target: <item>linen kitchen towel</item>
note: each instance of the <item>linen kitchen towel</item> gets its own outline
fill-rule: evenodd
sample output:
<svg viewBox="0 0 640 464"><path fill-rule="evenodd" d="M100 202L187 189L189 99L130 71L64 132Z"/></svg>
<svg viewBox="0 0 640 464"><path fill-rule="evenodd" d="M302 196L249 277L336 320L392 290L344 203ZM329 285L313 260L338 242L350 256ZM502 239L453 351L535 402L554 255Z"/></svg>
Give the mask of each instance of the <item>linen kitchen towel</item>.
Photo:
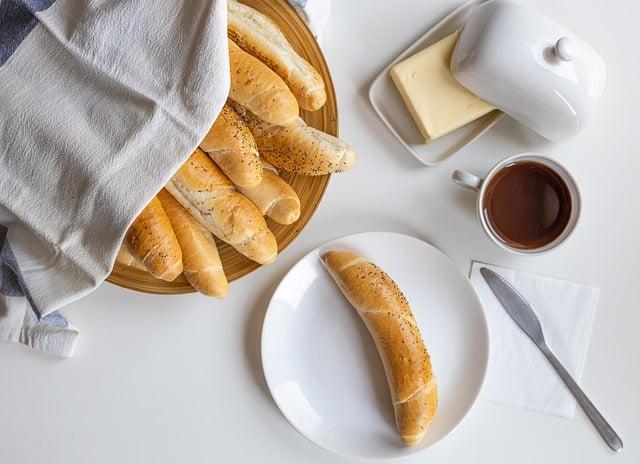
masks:
<svg viewBox="0 0 640 464"><path fill-rule="evenodd" d="M195 148L217 116L228 94L229 80L225 0L137 0L115 1L93 0L0 0L0 337L66 356L72 355L77 333L56 310L90 292L108 276L127 226Z"/></svg>
<svg viewBox="0 0 640 464"><path fill-rule="evenodd" d="M0 339L13 341L64 356L72 356L78 332L57 310L94 289L107 277L126 227L199 142L218 113L228 93L229 77L226 38L226 0L101 1L97 0L0 0L0 215ZM319 39L329 16L330 0L289 0Z"/></svg>
<svg viewBox="0 0 640 464"><path fill-rule="evenodd" d="M480 274L480 268L486 267L498 273L515 287L531 305L539 317L550 347L578 382L581 378L586 357L590 335L599 293L597 288L585 285L551 278L473 261L470 278L483 305L490 332L490 358L488 372L480 397L497 402L520 406L533 410L571 418L575 411L575 401L547 360L510 317L501 305Z"/></svg>
<svg viewBox="0 0 640 464"><path fill-rule="evenodd" d="M330 15L331 0L289 0L289 2L296 10L301 17L307 24L319 43L322 44L323 34L325 27Z"/></svg>

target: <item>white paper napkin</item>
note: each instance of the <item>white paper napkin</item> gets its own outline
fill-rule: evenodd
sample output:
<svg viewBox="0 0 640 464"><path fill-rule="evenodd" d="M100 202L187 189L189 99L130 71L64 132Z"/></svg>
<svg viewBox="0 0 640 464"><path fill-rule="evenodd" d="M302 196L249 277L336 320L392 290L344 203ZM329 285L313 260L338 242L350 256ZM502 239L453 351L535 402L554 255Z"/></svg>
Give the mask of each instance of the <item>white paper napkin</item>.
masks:
<svg viewBox="0 0 640 464"><path fill-rule="evenodd" d="M520 406L532 410L571 418L575 411L575 401L546 359L533 343L520 329L510 317L494 295L479 272L482 267L486 267L498 273L515 287L531 305L539 317L549 346L578 382L581 378L586 357L590 335L600 289L590 286L473 261L470 275L470 279L484 307L490 334L490 359L486 380L481 394L482 398L501 403Z"/></svg>

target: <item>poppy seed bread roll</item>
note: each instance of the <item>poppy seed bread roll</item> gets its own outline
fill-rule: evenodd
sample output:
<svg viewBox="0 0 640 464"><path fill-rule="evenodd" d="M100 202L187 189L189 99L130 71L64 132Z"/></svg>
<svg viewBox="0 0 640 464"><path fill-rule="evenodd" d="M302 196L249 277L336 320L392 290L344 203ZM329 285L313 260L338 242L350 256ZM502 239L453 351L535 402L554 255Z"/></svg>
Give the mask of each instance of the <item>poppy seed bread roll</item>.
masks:
<svg viewBox="0 0 640 464"><path fill-rule="evenodd" d="M237 102L231 102L238 115L244 120L255 138L261 156L277 168L285 171L307 175L323 175L346 171L352 167L357 157L355 152L350 146L340 139L309 126L299 117L290 125L286 127L277 126L262 120Z"/></svg>
<svg viewBox="0 0 640 464"><path fill-rule="evenodd" d="M295 97L282 79L258 59L247 53L237 46L233 41L229 40L229 49L231 76L231 86L230 97L248 108L262 119L272 124L284 126L291 124L299 114L299 107Z"/></svg>
<svg viewBox="0 0 640 464"><path fill-rule="evenodd" d="M283 79L297 99L299 106L311 112L322 107L326 101L326 91L323 79L313 66L297 54L278 27L266 16L250 7L234 0L228 0L228 36L242 49L259 59Z"/></svg>
<svg viewBox="0 0 640 464"><path fill-rule="evenodd" d="M268 264L274 261L277 255L277 243L273 233L269 230L261 213L251 201L237 191L229 180L208 156L200 149L196 149L191 156L174 175L165 187L181 205L189 211L196 220L217 237L229 244L245 256L261 264Z"/></svg>
<svg viewBox="0 0 640 464"><path fill-rule="evenodd" d="M238 186L238 190L256 205L261 212L279 224L289 225L297 221L300 215L300 200L297 194L293 188L279 176L277 170L272 166L263 160L263 179L261 183L252 187L242 187Z"/></svg>
<svg viewBox="0 0 640 464"><path fill-rule="evenodd" d="M126 233L124 243L127 249L136 260L144 266L151 275L159 279L173 281L183 270L181 250L168 218L158 198L154 196L147 206L143 209L131 225Z"/></svg>
<svg viewBox="0 0 640 464"><path fill-rule="evenodd" d="M262 180L262 168L256 143L252 134L244 122L231 107L225 104L221 112L205 137L200 144L200 148L205 151L234 184L241 187L250 187L258 185Z"/></svg>
<svg viewBox="0 0 640 464"><path fill-rule="evenodd" d="M199 292L205 295L221 298L226 296L228 289L228 284L213 235L194 219L188 211L181 205L174 198L169 192L164 189L157 194L160 200L174 231L182 251L183 273L187 281Z"/></svg>
<svg viewBox="0 0 640 464"><path fill-rule="evenodd" d="M130 267L147 272L146 268L140 263L135 258L127 249L124 243L120 248L116 257L116 263L129 267Z"/></svg>
<svg viewBox="0 0 640 464"><path fill-rule="evenodd" d="M429 356L416 321L406 298L395 282L381 269L355 253L343 251L330 251L323 256L324 264L342 292L361 317L373 338L382 361L389 385L399 432L405 445L414 445L422 440L434 417L437 406L437 389Z"/></svg>

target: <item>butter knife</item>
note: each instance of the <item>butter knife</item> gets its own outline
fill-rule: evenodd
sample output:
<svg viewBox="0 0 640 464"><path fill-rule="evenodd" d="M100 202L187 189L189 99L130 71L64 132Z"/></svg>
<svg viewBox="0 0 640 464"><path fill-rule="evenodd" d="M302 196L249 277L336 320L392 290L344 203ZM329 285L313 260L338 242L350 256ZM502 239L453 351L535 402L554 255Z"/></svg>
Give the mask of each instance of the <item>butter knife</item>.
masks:
<svg viewBox="0 0 640 464"><path fill-rule="evenodd" d="M516 323L543 353L577 401L580 406L610 448L618 453L624 447L621 439L585 394L566 369L556 357L547 344L539 319L532 308L522 295L508 282L498 274L487 268L481 268L480 272L490 288L507 312Z"/></svg>

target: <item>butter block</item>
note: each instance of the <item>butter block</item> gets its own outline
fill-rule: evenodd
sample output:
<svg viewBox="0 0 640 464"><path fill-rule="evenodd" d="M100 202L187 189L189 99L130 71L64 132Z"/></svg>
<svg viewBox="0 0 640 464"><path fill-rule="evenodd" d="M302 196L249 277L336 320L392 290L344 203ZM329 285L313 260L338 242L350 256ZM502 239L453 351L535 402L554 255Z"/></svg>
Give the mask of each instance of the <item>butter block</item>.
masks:
<svg viewBox="0 0 640 464"><path fill-rule="evenodd" d="M459 32L457 31L438 42L397 64L391 68L390 74L412 117L427 142L447 134L485 115L495 109L483 100L473 94L457 82L450 71L450 60Z"/></svg>

